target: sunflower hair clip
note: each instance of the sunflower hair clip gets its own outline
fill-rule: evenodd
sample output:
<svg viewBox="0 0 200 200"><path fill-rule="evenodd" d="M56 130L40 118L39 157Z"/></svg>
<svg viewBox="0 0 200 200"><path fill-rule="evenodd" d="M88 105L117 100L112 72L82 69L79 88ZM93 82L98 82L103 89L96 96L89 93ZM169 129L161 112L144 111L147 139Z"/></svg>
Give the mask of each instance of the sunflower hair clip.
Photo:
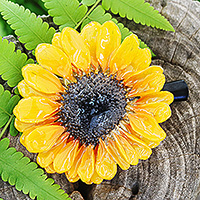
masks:
<svg viewBox="0 0 200 200"><path fill-rule="evenodd" d="M51 44L44 43L37 46L35 53L38 64L29 64L23 67L22 74L24 79L17 85L22 98L14 109L15 121L15 126L22 134L20 141L30 153L38 153L37 163L49 173L65 173L67 178L71 182L75 182L80 179L87 184L99 184L104 180L111 180L117 172L117 164L121 169L126 170L132 165L137 165L139 160L147 160L152 153L151 149L159 145L161 141L165 139L166 134L159 124L167 120L171 115L171 110L169 106L174 100L186 100L188 96L188 88L184 81L166 83L161 66L150 66L151 60L151 51L147 48L143 49L139 48L139 41L137 36L131 33L121 44L121 34L117 25L112 20L101 25L96 22L91 22L83 28L80 34L74 29L67 27L60 32L55 34Z"/></svg>

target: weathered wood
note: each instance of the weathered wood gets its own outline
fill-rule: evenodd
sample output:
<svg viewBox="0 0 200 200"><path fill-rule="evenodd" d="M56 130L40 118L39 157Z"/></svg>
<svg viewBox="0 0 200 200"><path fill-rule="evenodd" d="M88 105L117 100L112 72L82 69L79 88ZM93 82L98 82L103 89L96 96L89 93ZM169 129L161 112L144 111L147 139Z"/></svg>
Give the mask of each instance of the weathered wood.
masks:
<svg viewBox="0 0 200 200"><path fill-rule="evenodd" d="M79 182L75 184L69 183L64 176L57 174L52 177L56 179L56 183L60 184L65 191L72 194L72 199L80 199L82 198L78 192L72 193L75 189L81 191L85 199L96 200L130 200L163 200L170 199L175 200L179 199L188 200L195 200L200 190L200 105L199 107L200 99L200 4L198 1L186 0L149 0L149 2L165 16L169 19L176 31L175 33L167 32L136 24L134 22L124 19L120 19L123 23L140 37L144 41L145 41L157 56L151 63L161 65L164 69L167 81L172 81L180 79L184 79L188 84L190 92L190 96L189 101L173 103L171 107L172 109L172 117L162 125L168 136L157 148L153 149L153 153L149 159L145 161L141 161L137 166L132 166L129 170L123 171L119 168L117 174L112 181L105 181L99 185L87 186ZM0 181L0 197L6 200L21 200L30 199L28 196L16 191L14 187ZM12 146L23 152L34 161L34 155L27 152L19 142L18 138L10 137Z"/></svg>

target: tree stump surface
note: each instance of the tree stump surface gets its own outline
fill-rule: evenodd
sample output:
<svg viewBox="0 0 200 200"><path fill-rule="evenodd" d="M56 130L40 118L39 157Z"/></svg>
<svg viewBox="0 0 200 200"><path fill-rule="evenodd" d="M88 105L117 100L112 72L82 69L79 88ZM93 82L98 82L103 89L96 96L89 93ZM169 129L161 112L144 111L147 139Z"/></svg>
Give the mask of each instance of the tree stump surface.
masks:
<svg viewBox="0 0 200 200"><path fill-rule="evenodd" d="M149 0L148 2L170 21L176 31L175 33L160 30L149 27L136 24L126 19L119 19L131 30L139 36L153 51L156 55L151 64L161 65L164 69L164 73L168 82L182 79L186 81L189 87L189 97L188 101L180 102L176 102L171 105L172 115L170 119L160 125L166 131L167 135L166 139L157 147L153 151L151 157L145 161L140 161L137 166L131 166L128 170L124 171L118 168L117 175L110 181L105 181L98 185L92 185L88 186L80 181L74 184L68 182L64 175L55 174L47 176L54 178L56 183L61 185L62 189L71 195L72 200L131 200L179 200L195 200L200 192L200 95L200 2L189 0ZM0 198L7 200L30 200L28 196L18 191L12 186L0 180ZM21 151L32 160L35 160L36 155L29 153L19 142L19 137L14 137L8 136L11 141L10 145Z"/></svg>

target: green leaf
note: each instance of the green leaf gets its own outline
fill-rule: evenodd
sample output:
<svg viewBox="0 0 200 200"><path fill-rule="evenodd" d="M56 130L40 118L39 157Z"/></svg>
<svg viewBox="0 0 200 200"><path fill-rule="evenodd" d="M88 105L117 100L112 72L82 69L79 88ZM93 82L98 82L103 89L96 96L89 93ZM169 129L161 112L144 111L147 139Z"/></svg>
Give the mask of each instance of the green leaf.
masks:
<svg viewBox="0 0 200 200"><path fill-rule="evenodd" d="M22 75L21 68L28 63L33 63L35 62L31 59L27 60L27 56L19 50L18 49L16 53L15 50L15 46L13 42L8 43L8 40L4 39L2 42L2 37L0 37L0 75L1 75L3 80L6 80L9 86L12 87L16 86L23 78Z"/></svg>
<svg viewBox="0 0 200 200"><path fill-rule="evenodd" d="M12 115L13 111L14 108L20 99L21 98L17 95L15 95L11 97L11 93L8 90L4 91L4 89L2 85L0 85L0 128L4 126L8 121Z"/></svg>
<svg viewBox="0 0 200 200"><path fill-rule="evenodd" d="M16 35L19 36L19 41L23 43L25 43L25 47L29 50L31 50L35 49L38 44L43 43L50 43L55 32L55 29L51 27L50 29L48 23L45 22L43 23L41 18L37 18L35 14L30 12L30 10L24 8L24 7L6 0L0 0L0 11L3 17L15 32Z"/></svg>
<svg viewBox="0 0 200 200"><path fill-rule="evenodd" d="M77 0L41 0L46 3L44 4L45 6L48 10L49 15L53 17L53 20L55 24L60 25L60 30L61 30L65 27L70 27L75 28L75 27L82 18L83 18L87 11L87 7L88 6L84 5L79 6L79 1Z"/></svg>
<svg viewBox="0 0 200 200"><path fill-rule="evenodd" d="M9 132L11 136L17 136L19 132L18 131L15 127L14 125L15 119L15 117L14 117L11 122L10 125Z"/></svg>
<svg viewBox="0 0 200 200"><path fill-rule="evenodd" d="M96 0L82 0L81 3L86 5L89 6L90 6L96 3Z"/></svg>
<svg viewBox="0 0 200 200"><path fill-rule="evenodd" d="M137 23L141 23L143 25L145 25L155 27L165 30L171 31L175 31L174 30L170 23L156 10L148 3L147 3L143 0L103 0L102 3L102 7L103 5L104 9L108 10L110 9L112 13L117 14L118 14L118 12L121 17L126 17L130 20L134 19L133 20Z"/></svg>
<svg viewBox="0 0 200 200"><path fill-rule="evenodd" d="M23 153L17 152L14 147L8 148L9 144L9 138L5 138L0 141L0 174L3 181L8 181L10 185L15 185L16 189L23 192L25 194L29 194L30 198L34 199L36 196L38 200L70 200L67 194L61 189L59 185L54 184L54 180L49 178L45 175L43 170L39 168L37 164L29 161L31 160L27 157L24 157Z"/></svg>

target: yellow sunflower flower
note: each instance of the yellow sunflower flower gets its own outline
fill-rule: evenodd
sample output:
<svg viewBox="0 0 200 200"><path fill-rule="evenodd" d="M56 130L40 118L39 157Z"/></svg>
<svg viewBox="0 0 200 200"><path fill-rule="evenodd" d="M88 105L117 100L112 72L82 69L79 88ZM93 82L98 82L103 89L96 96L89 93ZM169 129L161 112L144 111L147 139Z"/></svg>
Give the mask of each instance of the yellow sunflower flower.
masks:
<svg viewBox="0 0 200 200"><path fill-rule="evenodd" d="M121 35L119 29L111 20L101 25L96 22L92 22L85 26L80 34L75 30L68 27L63 29L61 33L55 33L51 44L41 44L37 46L35 53L38 64L29 64L23 67L22 72L24 79L18 85L19 91L23 98L13 110L16 117L15 127L23 133L19 141L31 152L38 153L37 162L50 173L65 173L68 180L75 183L79 179L88 184L94 183L99 185L104 179L109 180L115 176L117 169L117 163L124 171L132 165L137 165L139 159L146 160L152 153L151 149L159 145L166 135L162 128L158 124L168 119L171 114L169 105L173 100L173 95L169 92L161 91L165 82L162 68L158 66L149 66L151 62L151 55L149 49L140 49L138 37L132 33L121 42Z"/></svg>

